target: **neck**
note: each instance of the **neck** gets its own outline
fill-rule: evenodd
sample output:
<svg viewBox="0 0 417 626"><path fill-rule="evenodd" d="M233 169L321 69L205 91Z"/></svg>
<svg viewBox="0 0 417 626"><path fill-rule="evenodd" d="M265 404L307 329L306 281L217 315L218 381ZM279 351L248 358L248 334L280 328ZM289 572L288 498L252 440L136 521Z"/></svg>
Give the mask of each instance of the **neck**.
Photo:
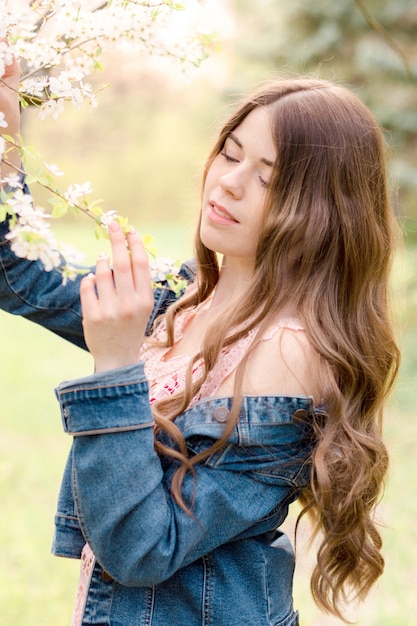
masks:
<svg viewBox="0 0 417 626"><path fill-rule="evenodd" d="M215 294L213 300L213 306L220 308L230 306L231 302L239 300L247 288L253 272L253 264L249 259L243 263L233 258L228 258L224 257L222 261L220 272Z"/></svg>
<svg viewBox="0 0 417 626"><path fill-rule="evenodd" d="M211 306L212 314L215 310L220 315L222 311L231 307L235 303L238 307L244 293L245 293L248 287L248 283L252 280L254 268L253 263L245 259L243 263L241 259L229 258L224 257L222 262L218 281ZM281 316L295 317L299 316L293 304L287 303L280 306L279 310ZM287 276L283 282L281 287L282 293L291 293L291 279Z"/></svg>

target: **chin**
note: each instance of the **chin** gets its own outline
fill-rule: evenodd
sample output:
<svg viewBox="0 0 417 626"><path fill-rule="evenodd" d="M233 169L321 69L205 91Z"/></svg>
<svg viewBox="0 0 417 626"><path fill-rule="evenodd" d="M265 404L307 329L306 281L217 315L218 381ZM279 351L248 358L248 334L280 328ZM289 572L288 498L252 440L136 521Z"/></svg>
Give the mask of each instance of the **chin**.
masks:
<svg viewBox="0 0 417 626"><path fill-rule="evenodd" d="M221 242L219 241L219 237L211 233L207 233L205 229L201 228L199 233L201 241L206 248L214 252L223 254Z"/></svg>

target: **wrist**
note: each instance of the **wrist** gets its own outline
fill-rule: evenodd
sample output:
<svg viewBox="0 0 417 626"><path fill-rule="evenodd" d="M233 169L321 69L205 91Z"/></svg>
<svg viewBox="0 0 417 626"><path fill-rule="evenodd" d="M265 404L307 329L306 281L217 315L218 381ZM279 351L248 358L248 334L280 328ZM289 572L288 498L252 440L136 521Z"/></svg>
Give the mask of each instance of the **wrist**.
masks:
<svg viewBox="0 0 417 626"><path fill-rule="evenodd" d="M97 374L128 367L131 367L139 364L140 360L137 356L134 358L121 358L117 359L113 357L109 358L96 358L94 361L94 372Z"/></svg>

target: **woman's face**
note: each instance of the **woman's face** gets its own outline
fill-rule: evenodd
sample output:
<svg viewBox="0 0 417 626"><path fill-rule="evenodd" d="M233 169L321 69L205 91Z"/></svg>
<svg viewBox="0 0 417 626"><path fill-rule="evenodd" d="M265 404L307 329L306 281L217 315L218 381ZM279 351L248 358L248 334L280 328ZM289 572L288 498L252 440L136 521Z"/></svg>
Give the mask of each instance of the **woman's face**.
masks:
<svg viewBox="0 0 417 626"><path fill-rule="evenodd" d="M241 259L247 266L248 262L253 266L263 215L267 189L272 176L272 168L277 156L277 151L272 138L270 123L270 113L267 107L258 107L250 112L228 137L221 152L216 156L208 172L203 191L202 214L200 233L202 241L206 247L230 258Z"/></svg>

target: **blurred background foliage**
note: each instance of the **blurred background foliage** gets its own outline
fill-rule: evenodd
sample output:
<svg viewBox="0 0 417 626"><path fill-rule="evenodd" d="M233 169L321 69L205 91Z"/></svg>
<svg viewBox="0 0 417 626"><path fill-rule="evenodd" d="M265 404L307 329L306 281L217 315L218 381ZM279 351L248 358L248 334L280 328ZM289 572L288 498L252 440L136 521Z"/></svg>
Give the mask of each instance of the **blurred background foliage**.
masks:
<svg viewBox="0 0 417 626"><path fill-rule="evenodd" d="M399 190L397 211L404 221L404 226L410 241L417 241L417 118L417 3L413 0L337 0L292 0L288 3L277 0L265 0L257 5L263 9L254 11L251 0L234 0L241 29L237 47L243 60L250 61L253 75L261 68L279 69L285 67L341 82L354 89L371 109L386 132L387 140L392 149L390 170Z"/></svg>
<svg viewBox="0 0 417 626"><path fill-rule="evenodd" d="M56 122L49 120L39 123L35 109L26 113L25 136L61 165L71 181L83 175L93 181L93 186L108 204L141 220L150 218L175 221L189 216L189 211L198 207L199 178L204 160L225 105L258 82L271 76L306 73L340 82L352 88L371 109L384 129L391 151L390 170L396 195L396 210L402 220L408 241L417 243L417 84L417 5L415 0L340 0L257 0L226 0L221 5L214 3L215 10L219 11L219 45L190 84L185 83L174 67L164 72L142 59L122 54L105 59L105 75L93 77L95 87L108 82L110 87L99 94L99 111L70 110Z"/></svg>
<svg viewBox="0 0 417 626"><path fill-rule="evenodd" d="M163 69L151 61L122 53L104 58L105 72L91 78L97 89L109 84L99 95L99 110L69 109L57 120L40 120L34 107L24 111L23 132L26 142L35 146L45 161L58 164L66 175L58 181L63 189L70 183L90 181L96 198L102 198L104 209L116 209L141 231L155 234L158 253L184 259L192 254L192 236L199 207L200 178L204 162L221 121L231 102L258 82L274 76L307 73L348 85L370 106L385 131L391 154L389 168L395 205L405 236L406 247L398 256L394 270L393 290L395 314L403 351L403 364L397 393L388 412L386 432L393 463L380 517L390 525L383 530L388 568L380 586L359 614L360 626L407 626L414 621L413 583L417 580L417 532L414 525L417 497L412 470L417 451L414 390L417 373L417 178L417 5L415 0L340 0L214 0L211 21L219 31L218 44L191 82L186 83L175 68ZM9 626L68 625L78 567L48 556L56 495L69 441L62 435L52 389L60 380L89 373L91 365L88 355L41 330L0 313L3 339L2 353L7 365L1 379L2 410L0 416L0 491L7 514L0 519L0 604L3 623ZM106 242L96 242L82 216L76 221L70 215L59 223L59 235L88 254L86 260L92 263ZM317 613L309 596L307 571L302 564L296 580L296 604L301 608L304 626L319 626L340 623ZM34 188L35 199L42 204L47 199Z"/></svg>

